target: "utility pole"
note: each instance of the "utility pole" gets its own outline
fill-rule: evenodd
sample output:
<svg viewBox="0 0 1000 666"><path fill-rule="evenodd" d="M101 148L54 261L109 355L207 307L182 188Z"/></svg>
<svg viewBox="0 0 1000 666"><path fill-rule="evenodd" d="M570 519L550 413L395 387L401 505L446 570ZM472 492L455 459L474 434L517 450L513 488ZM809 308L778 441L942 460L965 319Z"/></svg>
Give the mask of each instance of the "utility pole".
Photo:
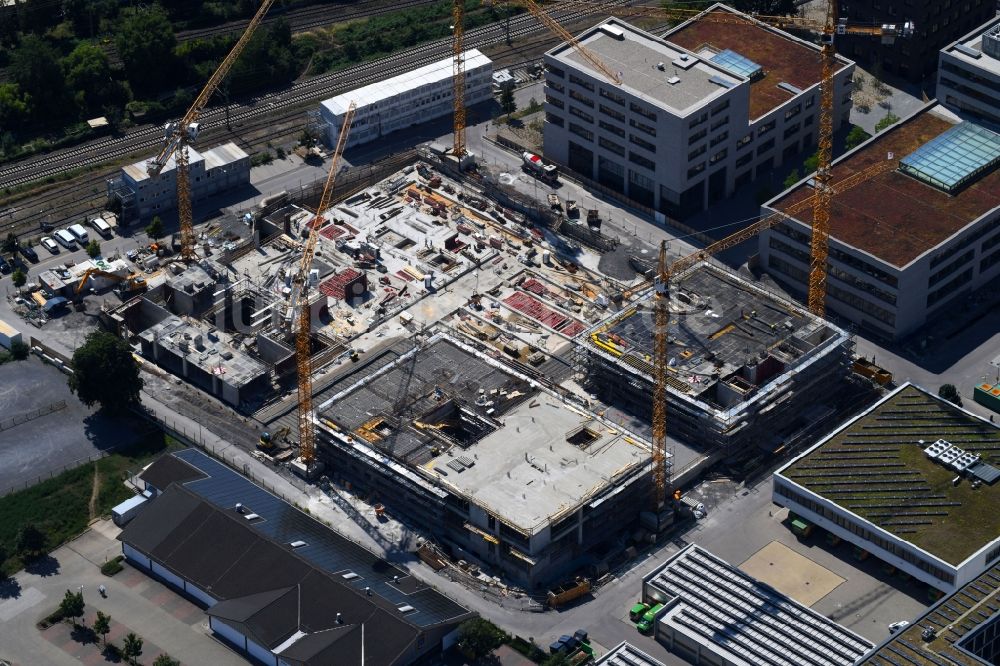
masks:
<svg viewBox="0 0 1000 666"><path fill-rule="evenodd" d="M506 11L505 30L506 43L509 47L512 43L510 33L510 29L511 11L510 4L509 0L505 2Z"/></svg>

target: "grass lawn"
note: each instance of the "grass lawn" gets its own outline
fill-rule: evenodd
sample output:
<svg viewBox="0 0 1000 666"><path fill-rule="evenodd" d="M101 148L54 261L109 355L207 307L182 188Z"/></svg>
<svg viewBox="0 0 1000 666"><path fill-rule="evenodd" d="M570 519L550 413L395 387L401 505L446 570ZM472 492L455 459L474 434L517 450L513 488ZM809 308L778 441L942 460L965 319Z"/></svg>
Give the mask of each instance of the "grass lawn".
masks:
<svg viewBox="0 0 1000 666"><path fill-rule="evenodd" d="M84 531L90 521L90 505L96 467L99 485L94 508L95 516L105 515L116 505L133 495L122 482L126 472L134 472L165 451L182 448L180 444L159 430L146 436L135 444L112 454L96 462L81 465L24 490L0 498L0 543L8 558L0 563L0 571L8 575L23 568L24 562L13 552L18 532L23 525L32 523L46 534L46 550L52 550Z"/></svg>

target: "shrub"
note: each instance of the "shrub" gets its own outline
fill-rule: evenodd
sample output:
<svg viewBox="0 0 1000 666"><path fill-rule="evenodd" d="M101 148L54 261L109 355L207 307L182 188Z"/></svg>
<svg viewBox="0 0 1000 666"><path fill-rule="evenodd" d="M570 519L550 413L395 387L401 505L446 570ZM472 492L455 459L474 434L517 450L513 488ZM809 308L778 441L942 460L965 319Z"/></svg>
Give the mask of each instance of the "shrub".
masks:
<svg viewBox="0 0 1000 666"><path fill-rule="evenodd" d="M122 562L123 556L117 556L117 557L104 563L101 567L101 573L110 577L125 569L121 562Z"/></svg>

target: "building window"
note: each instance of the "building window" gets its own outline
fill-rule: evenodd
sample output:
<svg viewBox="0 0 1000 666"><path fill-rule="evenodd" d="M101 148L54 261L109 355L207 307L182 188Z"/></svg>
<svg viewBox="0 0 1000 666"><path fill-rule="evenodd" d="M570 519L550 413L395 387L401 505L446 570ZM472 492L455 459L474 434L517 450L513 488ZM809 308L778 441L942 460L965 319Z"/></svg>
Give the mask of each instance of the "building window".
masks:
<svg viewBox="0 0 1000 666"><path fill-rule="evenodd" d="M765 153L773 148L775 144L775 140L772 138L762 144L757 148L756 153L758 157Z"/></svg>
<svg viewBox="0 0 1000 666"><path fill-rule="evenodd" d="M564 103L562 100L547 94L546 93L545 100L546 102L560 109L564 109Z"/></svg>
<svg viewBox="0 0 1000 666"><path fill-rule="evenodd" d="M559 127L564 127L564 119L557 115L547 111L546 116L546 121L550 123Z"/></svg>
<svg viewBox="0 0 1000 666"><path fill-rule="evenodd" d="M728 130L712 138L709 144L714 147L719 144L728 139L729 135Z"/></svg>
<svg viewBox="0 0 1000 666"><path fill-rule="evenodd" d="M775 119L768 122L762 125L758 128L757 135L759 137L763 136L769 132L775 129L776 123Z"/></svg>
<svg viewBox="0 0 1000 666"><path fill-rule="evenodd" d="M656 137L656 129L653 127L633 118L629 120L630 126L640 130L652 136Z"/></svg>
<svg viewBox="0 0 1000 666"><path fill-rule="evenodd" d="M750 163L753 158L753 152L748 152L743 155L736 160L736 167L738 168L746 165Z"/></svg>
<svg viewBox="0 0 1000 666"><path fill-rule="evenodd" d="M608 99L619 105L624 106L626 101L624 97L616 92L605 88L601 86L599 93L601 97Z"/></svg>
<svg viewBox="0 0 1000 666"><path fill-rule="evenodd" d="M556 82L552 81L546 81L546 87L550 88L560 93L565 93L565 86Z"/></svg>
<svg viewBox="0 0 1000 666"><path fill-rule="evenodd" d="M970 261L972 260L974 254L974 250L970 249L960 257L944 268L931 275L928 280L928 287L932 286L951 275Z"/></svg>
<svg viewBox="0 0 1000 666"><path fill-rule="evenodd" d="M693 144L707 136L707 128L704 128L689 137L689 145L693 145Z"/></svg>
<svg viewBox="0 0 1000 666"><path fill-rule="evenodd" d="M630 102L629 107L631 111L649 119L655 122L657 119L657 115L655 111L650 111L639 105L634 102Z"/></svg>
<svg viewBox="0 0 1000 666"><path fill-rule="evenodd" d="M591 92L595 90L594 84L579 77L571 73L569 76L569 81L574 84L578 85Z"/></svg>
<svg viewBox="0 0 1000 666"><path fill-rule="evenodd" d="M690 179L696 176L705 170L707 162L703 161L698 164L688 169L687 178Z"/></svg>
<svg viewBox="0 0 1000 666"><path fill-rule="evenodd" d="M572 89L569 92L569 96L573 99L591 108L595 107L594 106L594 101L591 99Z"/></svg>
<svg viewBox="0 0 1000 666"><path fill-rule="evenodd" d="M553 75L561 78L565 78L565 71L553 65L549 64L547 67L547 71Z"/></svg>
<svg viewBox="0 0 1000 666"><path fill-rule="evenodd" d="M629 133L629 139L630 143L634 144L654 153L656 152L656 147L655 145L636 135Z"/></svg>
<svg viewBox="0 0 1000 666"><path fill-rule="evenodd" d="M593 132L576 124L571 122L569 125L569 131L589 141L593 142Z"/></svg>
<svg viewBox="0 0 1000 666"><path fill-rule="evenodd" d="M730 105L730 101L727 99L721 104L717 106L711 110L711 115L714 116L728 109Z"/></svg>
<svg viewBox="0 0 1000 666"><path fill-rule="evenodd" d="M629 160L636 164L644 167L652 171L655 171L655 162L633 151L629 151Z"/></svg>
<svg viewBox="0 0 1000 666"><path fill-rule="evenodd" d="M691 120L689 124L689 129L692 129L696 127L700 124L708 120L708 113L704 112L699 116Z"/></svg>
<svg viewBox="0 0 1000 666"><path fill-rule="evenodd" d="M690 161L705 153L707 150L707 146L704 144L692 151L688 155L688 161Z"/></svg>
<svg viewBox="0 0 1000 666"><path fill-rule="evenodd" d="M624 147L604 137L599 137L598 142L600 146L621 156L624 156L626 151Z"/></svg>
<svg viewBox="0 0 1000 666"><path fill-rule="evenodd" d="M786 128L784 132L784 138L787 139L794 135L795 133L799 131L800 127L800 123L794 123Z"/></svg>
<svg viewBox="0 0 1000 666"><path fill-rule="evenodd" d="M713 165L720 161L726 157L728 153L727 149L724 149L714 154L713 154L709 160L709 164Z"/></svg>
<svg viewBox="0 0 1000 666"><path fill-rule="evenodd" d="M601 129L611 132L621 137L625 137L626 133L624 129L616 126L603 120L599 120L598 124Z"/></svg>
<svg viewBox="0 0 1000 666"><path fill-rule="evenodd" d="M784 116L786 121L800 114L802 110L802 105L800 103L786 110Z"/></svg>
<svg viewBox="0 0 1000 666"><path fill-rule="evenodd" d="M753 138L753 133L751 132L738 140L736 146L738 150L748 145L752 142Z"/></svg>
<svg viewBox="0 0 1000 666"><path fill-rule="evenodd" d="M599 107L600 112L621 122L625 122L625 114L601 104Z"/></svg>
<svg viewBox="0 0 1000 666"><path fill-rule="evenodd" d="M813 107L815 103L815 97L810 97L805 101L804 105L804 109L808 109Z"/></svg>
<svg viewBox="0 0 1000 666"><path fill-rule="evenodd" d="M710 127L710 131L715 131L724 125L728 123L730 117L727 115L717 121L713 122Z"/></svg>
<svg viewBox="0 0 1000 666"><path fill-rule="evenodd" d="M569 111L571 115L573 115L589 123L593 123L594 119L593 116L583 111L572 105L570 105Z"/></svg>
<svg viewBox="0 0 1000 666"><path fill-rule="evenodd" d="M805 117L803 121L803 125L806 126L811 126L815 120L815 116L810 115L806 117Z"/></svg>

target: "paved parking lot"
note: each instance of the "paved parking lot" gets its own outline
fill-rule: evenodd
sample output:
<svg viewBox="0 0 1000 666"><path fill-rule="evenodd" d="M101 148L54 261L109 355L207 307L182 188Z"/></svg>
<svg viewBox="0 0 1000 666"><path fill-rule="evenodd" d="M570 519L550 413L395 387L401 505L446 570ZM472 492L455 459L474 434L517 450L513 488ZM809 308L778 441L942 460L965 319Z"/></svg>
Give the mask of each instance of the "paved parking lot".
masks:
<svg viewBox="0 0 1000 666"><path fill-rule="evenodd" d="M56 625L42 632L34 625L55 609L67 589L76 590L82 586L86 605L86 624L90 627L98 609L112 617L109 640L120 642L120 637L131 630L144 639L142 663L151 663L156 656L165 651L183 663L192 665L245 666L246 660L217 641L209 632L206 617L201 609L160 583L131 567L110 578L100 574L99 564L120 553L120 543L114 539L118 529L109 522L102 522L72 542L57 550L33 572L20 572L0 589L0 659L11 660L15 666L67 666L106 663L99 646L84 632L74 632L69 625ZM107 598L102 598L97 591L100 583L107 587Z"/></svg>
<svg viewBox="0 0 1000 666"><path fill-rule="evenodd" d="M107 417L83 405L69 389L63 373L32 355L27 360L0 365L0 429L0 467L0 495L11 489L34 484L40 477L44 479L68 466L72 467L105 449L133 440L137 434L121 422ZM7 419L20 419L39 409L53 407L55 411L10 427Z"/></svg>

